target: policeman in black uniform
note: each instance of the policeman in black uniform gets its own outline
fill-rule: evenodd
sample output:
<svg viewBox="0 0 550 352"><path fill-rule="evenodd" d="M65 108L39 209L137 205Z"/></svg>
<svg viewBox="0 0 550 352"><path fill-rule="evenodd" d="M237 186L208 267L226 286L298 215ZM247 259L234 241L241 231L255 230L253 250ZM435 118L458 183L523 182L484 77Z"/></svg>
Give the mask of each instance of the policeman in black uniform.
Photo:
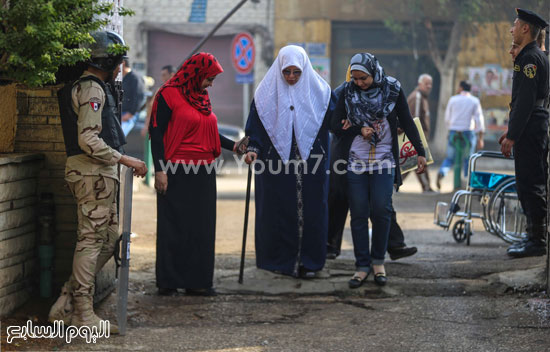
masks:
<svg viewBox="0 0 550 352"><path fill-rule="evenodd" d="M520 51L514 62L514 68L511 107L509 118L508 131L501 137L499 141L503 155L509 157L513 151L514 155L517 193L526 216L528 237L524 240L509 247L507 252L511 257L541 256L546 254L546 246L545 242L547 205L546 200L546 195L548 140L548 122L549 116L547 111L549 90L549 64L548 59L537 45L536 40L539 34L548 24L534 12L517 8L517 17L511 30L514 42L520 44Z"/></svg>

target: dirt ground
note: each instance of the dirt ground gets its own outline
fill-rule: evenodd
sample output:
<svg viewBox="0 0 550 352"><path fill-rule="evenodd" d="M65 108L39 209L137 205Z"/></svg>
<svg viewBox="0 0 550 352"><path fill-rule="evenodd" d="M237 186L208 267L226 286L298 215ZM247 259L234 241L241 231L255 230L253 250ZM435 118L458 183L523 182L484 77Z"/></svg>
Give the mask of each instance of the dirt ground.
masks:
<svg viewBox="0 0 550 352"><path fill-rule="evenodd" d="M436 200L450 200L452 186L447 179L442 194L428 195L418 193L419 186L415 177L409 177L400 193L394 196L394 204L408 244L420 248L415 256L397 261L387 261L389 284L379 289L371 280L358 290L347 289L347 282L354 270L352 246L349 224L346 228L342 256L329 262L317 279L306 281L277 275L256 269L254 263L254 207L252 202L249 222L244 285L237 284L243 227L245 175L231 175L218 176L218 188L215 286L219 294L215 297L160 297L156 295L154 265L155 261L156 217L154 191L144 186L137 187L134 194L132 254L128 311L128 331L126 336L112 336L90 345L81 340L67 344L60 341L16 341L17 345L2 345L3 350L186 351L247 352L260 351L550 351L550 302L541 287L545 257L511 260L505 255L506 243L484 231L480 221L474 223L475 232L470 246L456 243L450 234L433 224L433 210ZM99 316L115 321L116 297L114 292L96 308ZM38 322L45 320L43 313L36 316Z"/></svg>

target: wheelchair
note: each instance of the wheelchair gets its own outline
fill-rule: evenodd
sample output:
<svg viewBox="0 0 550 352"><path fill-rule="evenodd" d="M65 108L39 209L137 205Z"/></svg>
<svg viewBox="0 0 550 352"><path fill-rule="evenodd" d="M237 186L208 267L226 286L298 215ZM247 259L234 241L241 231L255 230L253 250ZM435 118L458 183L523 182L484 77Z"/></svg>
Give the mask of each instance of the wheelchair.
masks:
<svg viewBox="0 0 550 352"><path fill-rule="evenodd" d="M472 219L476 218L481 220L487 232L500 238L506 242L511 243L519 241L526 238L526 218L517 196L515 176L511 175L480 171L476 170L478 160L482 158L490 158L511 160L505 157L499 152L491 151L481 151L472 155L469 160L468 167L467 185L465 190L459 190L454 193L450 203L438 201L435 206L434 213L434 223L448 231L454 218L458 218L452 226L452 236L458 244L466 241L466 245L470 245L470 239L473 233L472 228ZM482 210L477 213L472 211L473 200L479 201Z"/></svg>

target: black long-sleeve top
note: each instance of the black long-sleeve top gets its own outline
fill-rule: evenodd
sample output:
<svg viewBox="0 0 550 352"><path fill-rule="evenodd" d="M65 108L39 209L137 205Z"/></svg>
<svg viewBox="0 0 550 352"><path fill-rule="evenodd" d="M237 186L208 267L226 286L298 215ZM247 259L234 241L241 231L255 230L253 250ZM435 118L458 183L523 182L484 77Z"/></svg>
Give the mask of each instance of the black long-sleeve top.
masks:
<svg viewBox="0 0 550 352"><path fill-rule="evenodd" d="M164 158L165 152L163 138L164 140L164 134L172 116L172 111L161 94L159 94L157 106L156 118L157 124L156 128L153 125L153 121L150 122L149 129L151 140L151 148L155 172L162 171L161 162L166 166L166 161ZM222 149L233 150L234 144L235 142L228 138L220 134L219 135Z"/></svg>
<svg viewBox="0 0 550 352"><path fill-rule="evenodd" d="M425 157L425 151L421 141L420 136L410 112L404 92L401 88L399 94L394 110L387 117L391 132L392 138L392 152L396 165L395 179L394 182L397 188L402 184L402 179L399 164L399 154L397 128L398 124L404 131L416 150L419 156ZM335 154L333 160L344 160L346 163L344 166L347 170L347 163L348 159L351 146L355 137L361 134L361 126L353 126L346 130L341 129L343 125L341 121L347 119L347 113L345 104L344 89L340 89L336 107L332 114L330 122L330 130L334 133L336 137L333 148Z"/></svg>

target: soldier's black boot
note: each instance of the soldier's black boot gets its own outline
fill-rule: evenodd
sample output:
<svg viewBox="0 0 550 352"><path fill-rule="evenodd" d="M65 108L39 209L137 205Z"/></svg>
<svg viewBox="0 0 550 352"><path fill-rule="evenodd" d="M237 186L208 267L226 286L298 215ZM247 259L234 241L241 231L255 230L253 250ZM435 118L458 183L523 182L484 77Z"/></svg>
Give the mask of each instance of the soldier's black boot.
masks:
<svg viewBox="0 0 550 352"><path fill-rule="evenodd" d="M546 243L545 241L546 225L532 226L532 231L529 235L528 240L523 243L523 245L514 246L510 246L507 251L507 252L511 257L518 258L536 256L542 256L546 254Z"/></svg>
<svg viewBox="0 0 550 352"><path fill-rule="evenodd" d="M518 241L513 243L509 246L508 250L513 249L515 249L523 247L529 240L529 234L533 233L532 232L532 227L531 222L527 216L527 218L526 231L527 235L526 237Z"/></svg>

